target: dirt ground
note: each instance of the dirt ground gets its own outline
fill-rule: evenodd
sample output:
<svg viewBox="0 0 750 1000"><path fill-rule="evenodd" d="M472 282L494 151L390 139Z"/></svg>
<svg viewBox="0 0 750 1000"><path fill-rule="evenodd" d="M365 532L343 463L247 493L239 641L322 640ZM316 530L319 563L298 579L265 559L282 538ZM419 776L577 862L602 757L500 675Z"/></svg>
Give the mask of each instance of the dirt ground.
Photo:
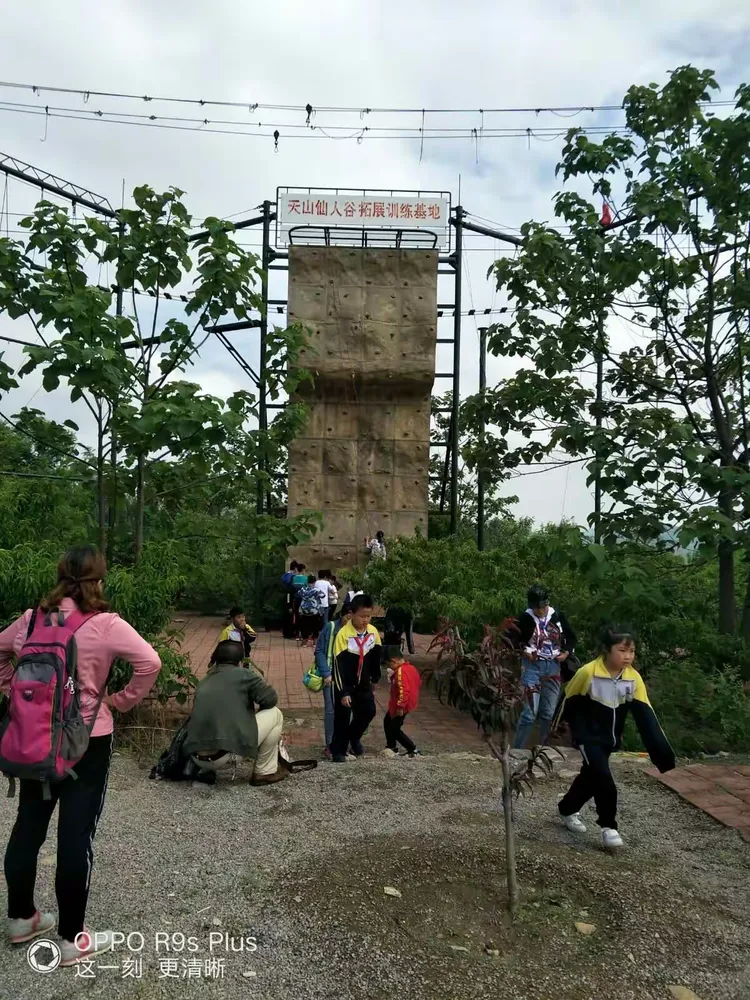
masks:
<svg viewBox="0 0 750 1000"><path fill-rule="evenodd" d="M503 819L498 803L499 767L493 760L445 753L416 761L371 758L339 766L327 764L268 789L248 788L244 772L212 789L147 781L147 772L128 756L118 756L99 833L90 907L90 926L144 933L143 974L138 981L111 967L86 980L65 969L41 977L27 966L24 950L0 945L0 997L15 1000L71 1000L82 996L151 1000L184 997L186 990L207 998L257 997L263 1000L378 1000L398 995L415 1000L671 1000L670 986L690 987L701 1000L748 1000L750 993L750 848L737 834L718 825L647 776L641 764L617 764L625 850L614 857L602 851L591 811L585 813L590 832L577 838L556 820L556 803L570 779L559 775L540 783L534 796L518 803L519 874L524 896L515 923L506 913ZM210 934L233 939L216 952L226 959L222 976L188 983L183 954L156 950L155 934L195 936L201 957L207 959ZM40 863L39 903L51 905L54 850L47 844ZM14 809L9 801L0 810L0 836L7 837ZM164 976L161 963L170 956L178 964L176 975ZM247 936L255 938L257 950L238 949ZM123 948L109 966L129 957ZM585 935L576 924L595 928Z"/></svg>

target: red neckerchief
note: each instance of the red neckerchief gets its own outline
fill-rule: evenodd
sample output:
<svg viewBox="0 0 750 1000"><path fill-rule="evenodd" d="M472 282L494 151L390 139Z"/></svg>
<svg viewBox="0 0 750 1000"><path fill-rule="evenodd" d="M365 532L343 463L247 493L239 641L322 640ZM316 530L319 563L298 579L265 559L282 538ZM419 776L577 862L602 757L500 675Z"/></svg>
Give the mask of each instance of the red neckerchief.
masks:
<svg viewBox="0 0 750 1000"><path fill-rule="evenodd" d="M366 631L364 635L362 636L355 634L354 638L359 652L358 672L357 681L360 682L363 669L365 653L364 651L364 647L369 637L369 631Z"/></svg>

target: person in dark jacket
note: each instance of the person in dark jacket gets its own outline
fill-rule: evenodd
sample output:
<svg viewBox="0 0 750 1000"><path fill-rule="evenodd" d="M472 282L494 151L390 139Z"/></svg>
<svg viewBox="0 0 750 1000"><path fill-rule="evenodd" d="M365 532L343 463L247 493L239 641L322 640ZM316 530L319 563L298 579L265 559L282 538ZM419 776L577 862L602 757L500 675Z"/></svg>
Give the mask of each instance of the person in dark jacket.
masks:
<svg viewBox="0 0 750 1000"><path fill-rule="evenodd" d="M295 590L293 584L293 580L298 571L298 563L292 559L289 570L284 573L281 578L281 583L283 590L285 603L282 630L284 639L291 639L296 638L296 634L294 620L294 604Z"/></svg>
<svg viewBox="0 0 750 1000"><path fill-rule="evenodd" d="M593 797L597 810L604 848L620 848L624 844L616 826L617 789L610 770L609 756L620 747L627 714L631 713L653 763L662 773L675 768L675 755L657 720L640 673L634 668L635 640L633 631L625 627L609 626L602 635L602 656L581 667L566 687L563 714L571 729L574 745L579 748L584 761L582 769L559 804L559 811L567 829L583 834L587 830L580 817L580 809Z"/></svg>
<svg viewBox="0 0 750 1000"><path fill-rule="evenodd" d="M334 730L331 746L333 762L346 763L348 751L359 758L364 752L361 739L377 711L371 685L380 681L382 643L377 629L370 623L373 611L373 601L369 595L359 594L351 600L351 621L341 627L335 636L333 647Z"/></svg>
<svg viewBox="0 0 750 1000"><path fill-rule="evenodd" d="M393 606L386 610L384 629L384 646L395 646L402 647L402 643L405 637L408 652L413 656L415 652L413 629L414 620L411 611L403 607Z"/></svg>
<svg viewBox="0 0 750 1000"><path fill-rule="evenodd" d="M522 661L522 683L524 690L524 706L517 727L514 744L516 748L524 748L538 719L539 725L539 743L543 745L547 738L557 709L561 688L561 674L565 662L573 651L576 641L576 636L563 613L550 606L548 594L541 586L535 585L527 592L528 608L519 618L518 624Z"/></svg>
<svg viewBox="0 0 750 1000"><path fill-rule="evenodd" d="M256 761L251 785L267 785L283 780L288 772L278 767L278 750L283 724L283 715L277 706L278 696L257 672L242 666L244 650L241 642L225 641L219 643L212 657L212 666L196 688L193 709L183 747L199 768L215 771L232 764L240 757Z"/></svg>

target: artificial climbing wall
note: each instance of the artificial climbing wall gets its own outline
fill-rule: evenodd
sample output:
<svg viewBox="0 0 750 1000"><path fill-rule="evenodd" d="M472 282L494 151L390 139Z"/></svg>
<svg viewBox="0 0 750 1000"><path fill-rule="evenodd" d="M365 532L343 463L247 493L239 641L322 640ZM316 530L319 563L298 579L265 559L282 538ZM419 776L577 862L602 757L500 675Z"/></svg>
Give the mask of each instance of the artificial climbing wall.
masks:
<svg viewBox="0 0 750 1000"><path fill-rule="evenodd" d="M290 447L289 516L308 510L323 512L323 529L309 544L290 550L290 557L304 562L310 572L323 568L342 569L366 560L365 538L382 529L388 538L427 529L431 389L435 376L438 251L291 246L289 253L289 322L300 322L309 332L308 345L301 353L299 364L314 373L314 385L306 384L299 393L309 406L310 417L303 433Z"/></svg>

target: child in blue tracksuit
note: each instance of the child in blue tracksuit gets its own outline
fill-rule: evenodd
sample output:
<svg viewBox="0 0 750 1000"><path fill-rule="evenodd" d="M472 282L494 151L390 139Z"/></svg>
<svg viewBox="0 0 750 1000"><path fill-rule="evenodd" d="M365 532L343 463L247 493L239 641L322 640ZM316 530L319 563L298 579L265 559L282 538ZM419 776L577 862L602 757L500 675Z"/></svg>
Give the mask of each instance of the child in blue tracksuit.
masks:
<svg viewBox="0 0 750 1000"><path fill-rule="evenodd" d="M350 621L352 612L343 613L338 620L327 622L319 634L314 653L315 663L318 672L323 679L325 747L324 756L329 760L332 755L330 747L333 739L334 723L334 692L332 679L334 638L342 626Z"/></svg>

